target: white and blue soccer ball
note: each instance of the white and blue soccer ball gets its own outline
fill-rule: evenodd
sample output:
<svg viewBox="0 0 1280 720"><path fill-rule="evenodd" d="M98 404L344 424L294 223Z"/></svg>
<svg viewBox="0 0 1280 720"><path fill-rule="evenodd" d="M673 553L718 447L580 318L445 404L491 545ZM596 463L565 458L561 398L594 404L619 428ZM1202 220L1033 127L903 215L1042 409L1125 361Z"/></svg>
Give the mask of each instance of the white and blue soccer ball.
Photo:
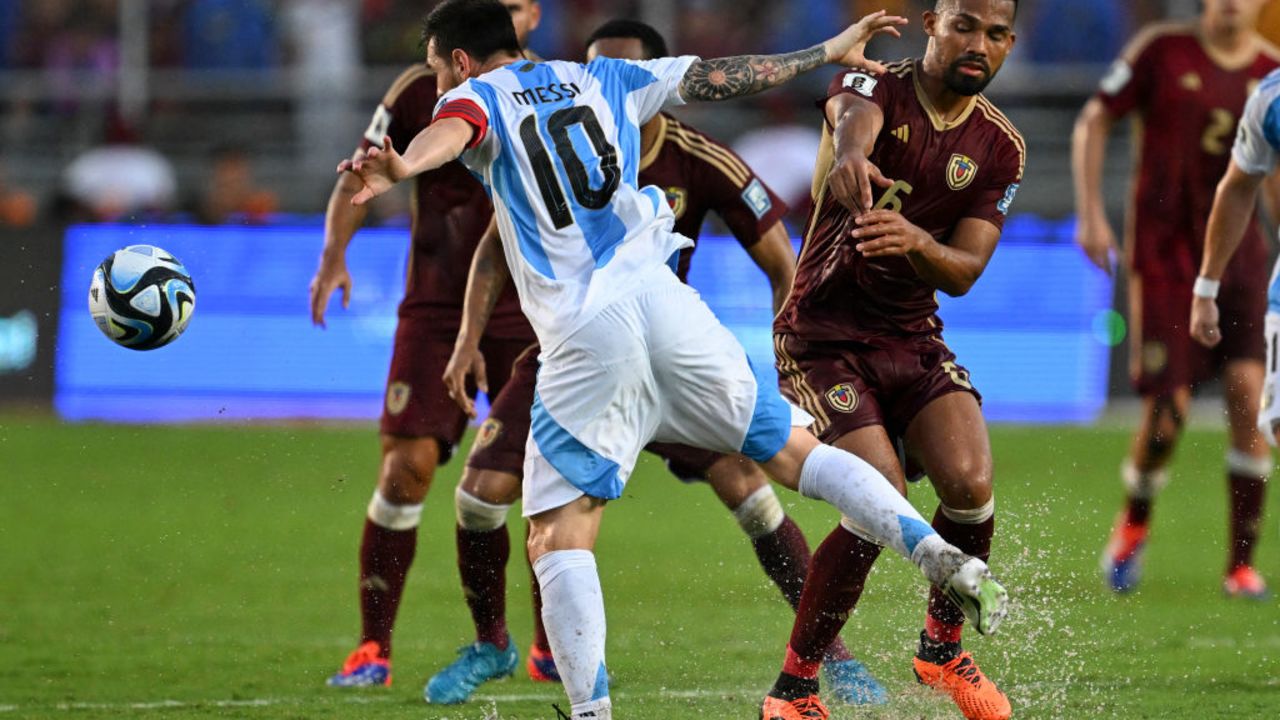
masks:
<svg viewBox="0 0 1280 720"><path fill-rule="evenodd" d="M164 250L150 245L132 245L117 251L108 257L95 269L89 293L89 308L94 321L102 332L115 343L133 350L149 350L161 347L173 341L186 329L195 308L195 288L189 273L180 261Z"/></svg>

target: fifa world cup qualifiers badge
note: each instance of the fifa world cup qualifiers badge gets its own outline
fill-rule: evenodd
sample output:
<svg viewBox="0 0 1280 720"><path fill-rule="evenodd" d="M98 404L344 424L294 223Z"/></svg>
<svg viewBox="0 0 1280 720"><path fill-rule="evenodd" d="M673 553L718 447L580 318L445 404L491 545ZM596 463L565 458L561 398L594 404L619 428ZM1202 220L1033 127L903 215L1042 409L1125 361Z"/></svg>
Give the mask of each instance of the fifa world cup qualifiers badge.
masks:
<svg viewBox="0 0 1280 720"><path fill-rule="evenodd" d="M845 75L843 82L843 87L850 89L857 93L867 97L871 97L879 81L871 75L857 72L852 72Z"/></svg>
<svg viewBox="0 0 1280 720"><path fill-rule="evenodd" d="M108 257L95 269L89 293L89 307L92 318L102 333L118 345L135 350L150 350L164 346L176 339L187 328L195 307L195 293L194 282L184 265L171 254L157 247L148 245L132 245L117 251Z"/></svg>

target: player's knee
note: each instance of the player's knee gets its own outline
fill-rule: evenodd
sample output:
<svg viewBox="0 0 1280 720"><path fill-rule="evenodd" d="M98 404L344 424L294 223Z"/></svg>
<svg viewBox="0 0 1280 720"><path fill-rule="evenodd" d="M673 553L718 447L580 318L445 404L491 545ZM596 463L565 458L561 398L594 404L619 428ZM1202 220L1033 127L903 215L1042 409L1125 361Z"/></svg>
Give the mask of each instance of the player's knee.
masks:
<svg viewBox="0 0 1280 720"><path fill-rule="evenodd" d="M487 502L467 492L461 484L455 489L455 507L457 523L460 528L470 531L481 532L496 530L505 524L511 504L493 503Z"/></svg>
<svg viewBox="0 0 1280 720"><path fill-rule="evenodd" d="M384 442L383 458L379 482L379 490L388 501L397 504L408 504L421 503L428 492L439 457L438 445L434 439L418 439L408 440L396 438Z"/></svg>
<svg viewBox="0 0 1280 720"><path fill-rule="evenodd" d="M467 466L458 487L470 495L484 502L496 505L511 505L521 497L521 478L513 474L493 470L479 469Z"/></svg>
<svg viewBox="0 0 1280 720"><path fill-rule="evenodd" d="M1135 464L1131 458L1127 458L1122 465L1121 474L1124 485L1129 496L1136 499L1149 500L1157 496L1169 482L1170 478L1166 469L1162 467L1148 470L1140 470Z"/></svg>
<svg viewBox="0 0 1280 720"><path fill-rule="evenodd" d="M739 504L733 508L732 512L739 525L749 538L754 539L773 533L785 520L785 512L771 485L765 484L749 495Z"/></svg>
<svg viewBox="0 0 1280 720"><path fill-rule="evenodd" d="M704 474L707 481L712 487L718 498L730 509L738 507L761 488L769 486L769 479L755 463L744 457L735 455L729 455L719 459L706 470Z"/></svg>
<svg viewBox="0 0 1280 720"><path fill-rule="evenodd" d="M993 475L991 458L984 455L975 453L952 458L941 468L930 471L930 476L944 504L951 508L970 509L979 508L991 502L993 497Z"/></svg>

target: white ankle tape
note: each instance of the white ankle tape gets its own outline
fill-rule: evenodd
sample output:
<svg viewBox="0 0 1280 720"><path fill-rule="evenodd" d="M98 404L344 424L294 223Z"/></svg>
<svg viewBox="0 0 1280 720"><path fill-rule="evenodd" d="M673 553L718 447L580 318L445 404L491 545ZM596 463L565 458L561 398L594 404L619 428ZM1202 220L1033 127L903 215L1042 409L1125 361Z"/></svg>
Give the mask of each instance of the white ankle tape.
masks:
<svg viewBox="0 0 1280 720"><path fill-rule="evenodd" d="M459 485L455 491L455 507L458 526L465 530L476 531L490 531L504 526L511 504L492 504L479 499L467 492Z"/></svg>
<svg viewBox="0 0 1280 720"><path fill-rule="evenodd" d="M773 532L781 525L785 517L785 513L776 494L770 485L765 485L750 495L736 508L732 512L743 531L753 540Z"/></svg>
<svg viewBox="0 0 1280 720"><path fill-rule="evenodd" d="M416 528L419 524L424 504L406 505L393 505L384 498L376 489L367 509L367 518L378 526L392 530L407 530Z"/></svg>
<svg viewBox="0 0 1280 720"><path fill-rule="evenodd" d="M955 509L943 504L939 504L939 509L944 516L955 523L972 525L981 524L992 518L994 514L995 502L994 496L985 504L977 508L969 509Z"/></svg>
<svg viewBox="0 0 1280 720"><path fill-rule="evenodd" d="M1154 498L1168 483L1170 478L1167 471L1163 468L1146 472L1142 472L1138 470L1131 459L1126 459L1122 465L1121 472L1122 480L1128 492L1133 498L1147 500Z"/></svg>
<svg viewBox="0 0 1280 720"><path fill-rule="evenodd" d="M1226 461L1228 472L1265 478L1271 473L1273 466L1270 454L1262 457L1254 457L1233 447L1226 453Z"/></svg>

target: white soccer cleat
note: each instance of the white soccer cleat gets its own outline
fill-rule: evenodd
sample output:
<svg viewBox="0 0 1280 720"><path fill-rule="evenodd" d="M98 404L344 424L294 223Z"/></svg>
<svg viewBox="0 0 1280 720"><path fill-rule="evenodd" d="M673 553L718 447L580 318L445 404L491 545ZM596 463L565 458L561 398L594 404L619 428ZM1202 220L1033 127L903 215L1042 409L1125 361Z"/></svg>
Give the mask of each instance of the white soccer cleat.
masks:
<svg viewBox="0 0 1280 720"><path fill-rule="evenodd" d="M994 578L986 564L978 558L970 558L954 571L940 587L948 598L958 606L975 629L983 635L992 635L1008 613L1008 594L1005 588Z"/></svg>

